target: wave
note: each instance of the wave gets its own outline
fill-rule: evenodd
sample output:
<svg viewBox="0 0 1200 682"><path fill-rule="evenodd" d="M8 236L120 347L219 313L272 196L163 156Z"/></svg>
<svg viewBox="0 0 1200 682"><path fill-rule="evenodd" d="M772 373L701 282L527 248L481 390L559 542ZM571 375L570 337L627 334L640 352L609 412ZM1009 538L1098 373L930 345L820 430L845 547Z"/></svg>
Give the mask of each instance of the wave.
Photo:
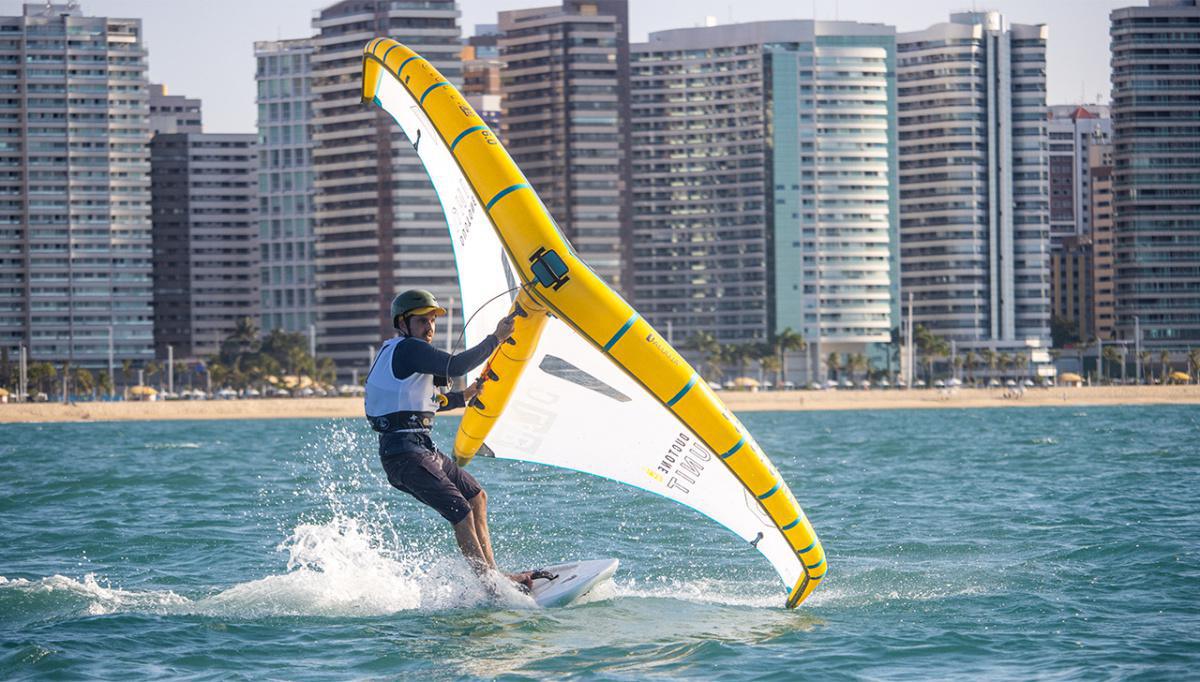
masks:
<svg viewBox="0 0 1200 682"><path fill-rule="evenodd" d="M289 553L287 572L233 585L210 595L190 598L169 590L134 590L115 587L91 572L78 579L57 575L33 580L0 576L0 611L37 620L47 617L65 617L119 613L144 613L252 619L295 616L320 617L375 617L410 611L436 611L487 606L491 608L526 609L537 608L533 600L518 591L507 579L495 574L479 580L467 564L458 557L422 558L391 556L353 519L340 519L321 524L300 524L278 548Z"/></svg>
<svg viewBox="0 0 1200 682"><path fill-rule="evenodd" d="M194 449L200 449L204 447L201 443L191 442L146 442L141 445L141 449L156 450Z"/></svg>
<svg viewBox="0 0 1200 682"><path fill-rule="evenodd" d="M38 579L0 578L0 611L26 614L30 619L123 613L143 613L247 619L282 617L376 617L408 612L436 612L463 609L533 610L539 607L504 577L494 573L480 580L460 556L447 554L431 556L420 548L390 549L378 540L378 534L355 519L341 517L322 523L300 523L277 548L288 555L286 571L196 596L186 596L171 590L127 589L111 585L108 580L91 572L78 579L60 575ZM772 590L764 584L702 578L685 580L663 578L606 580L576 605L583 605L625 599L665 599L723 606L780 609L783 590Z"/></svg>

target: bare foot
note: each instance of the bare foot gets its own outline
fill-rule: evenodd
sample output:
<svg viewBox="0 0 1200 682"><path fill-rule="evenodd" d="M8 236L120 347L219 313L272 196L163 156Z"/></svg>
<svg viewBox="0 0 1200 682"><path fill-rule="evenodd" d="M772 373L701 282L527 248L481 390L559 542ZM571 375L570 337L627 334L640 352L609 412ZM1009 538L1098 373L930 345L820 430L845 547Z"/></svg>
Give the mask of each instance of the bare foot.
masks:
<svg viewBox="0 0 1200 682"><path fill-rule="evenodd" d="M524 592L528 593L531 591L533 584L532 572L521 572L519 573L506 574L506 576L520 587Z"/></svg>

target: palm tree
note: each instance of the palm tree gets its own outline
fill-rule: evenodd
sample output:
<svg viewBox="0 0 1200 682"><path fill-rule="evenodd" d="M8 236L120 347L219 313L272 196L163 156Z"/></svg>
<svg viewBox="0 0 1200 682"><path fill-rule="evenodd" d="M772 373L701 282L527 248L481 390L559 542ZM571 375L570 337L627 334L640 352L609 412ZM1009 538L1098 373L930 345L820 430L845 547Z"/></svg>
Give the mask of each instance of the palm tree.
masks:
<svg viewBox="0 0 1200 682"><path fill-rule="evenodd" d="M1196 382L1200 384L1200 349L1191 349L1188 354L1188 360L1191 367L1191 371Z"/></svg>
<svg viewBox="0 0 1200 682"><path fill-rule="evenodd" d="M689 338L686 346L697 351L702 355L705 365L705 373L711 379L721 380L721 357L722 349L715 336L708 332L702 331L694 334Z"/></svg>
<svg viewBox="0 0 1200 682"><path fill-rule="evenodd" d="M298 375L303 372L310 356L301 348L295 347L291 347L286 350L284 366L287 374L293 374Z"/></svg>
<svg viewBox="0 0 1200 682"><path fill-rule="evenodd" d="M989 370L989 379L993 378L997 367L997 354L990 348L985 348L980 353L983 362Z"/></svg>
<svg viewBox="0 0 1200 682"><path fill-rule="evenodd" d="M1086 375L1084 360L1086 353L1091 347L1095 345L1096 340L1094 336L1089 339L1079 342L1074 345L1079 363L1080 371L1080 375L1082 376Z"/></svg>
<svg viewBox="0 0 1200 682"><path fill-rule="evenodd" d="M14 369L10 363L9 354L9 349L6 347L0 349L0 388L4 388L17 382L14 376Z"/></svg>
<svg viewBox="0 0 1200 682"><path fill-rule="evenodd" d="M787 355L789 352L796 351L802 352L808 348L805 340L802 335L794 331L789 326L780 331L776 334L773 342L777 353L779 357L783 380L787 381L788 372L787 369Z"/></svg>
<svg viewBox="0 0 1200 682"><path fill-rule="evenodd" d="M152 377L161 371L160 365L154 361L148 361L145 366L145 377L146 385L150 385L152 382Z"/></svg>
<svg viewBox="0 0 1200 682"><path fill-rule="evenodd" d="M939 357L948 357L950 352L949 343L943 338L934 334L922 325L917 325L914 330L915 341L918 351L925 359L927 366L927 382L933 383L934 364Z"/></svg>
<svg viewBox="0 0 1200 682"><path fill-rule="evenodd" d="M1109 345L1104 347L1103 355L1103 359L1108 362L1110 371L1108 375L1105 374L1103 366L1101 369L1101 377L1107 377L1111 382L1111 368L1112 364L1121 362L1123 359L1121 352L1113 345Z"/></svg>
<svg viewBox="0 0 1200 682"><path fill-rule="evenodd" d="M27 371L28 381L38 392L50 394L50 388L57 376L57 370L50 362L36 362L30 364Z"/></svg>
<svg viewBox="0 0 1200 682"><path fill-rule="evenodd" d="M336 380L336 366L333 360L328 357L322 357L316 364L315 375L318 382L325 385L332 386Z"/></svg>
<svg viewBox="0 0 1200 682"><path fill-rule="evenodd" d="M968 351L965 356L964 361L971 383L975 384L975 372L974 372L979 360L978 356L972 351Z"/></svg>
<svg viewBox="0 0 1200 682"><path fill-rule="evenodd" d="M774 384L776 388L779 388L782 381L780 377L781 362L779 358L775 353L773 347L767 346L768 352L762 353L759 357L760 368L764 376L771 374L774 378Z"/></svg>
<svg viewBox="0 0 1200 682"><path fill-rule="evenodd" d="M75 368L73 380L77 391L82 394L89 394L94 399L95 380L93 375L89 370L82 368Z"/></svg>
<svg viewBox="0 0 1200 682"><path fill-rule="evenodd" d="M1165 385L1169 376L1170 358L1170 351L1164 350L1160 352L1160 364L1161 368L1160 373L1161 379L1161 383Z"/></svg>
<svg viewBox="0 0 1200 682"><path fill-rule="evenodd" d="M111 395L113 391L113 384L111 376L106 371L102 371L98 374L97 381L97 387L100 392Z"/></svg>
<svg viewBox="0 0 1200 682"><path fill-rule="evenodd" d="M1142 351L1137 355L1142 366L1146 384L1153 384L1153 376L1151 362L1152 355L1150 351Z"/></svg>
<svg viewBox="0 0 1200 682"><path fill-rule="evenodd" d="M187 382L189 389L191 386L191 374L189 371L186 363L182 361L178 361L174 363L173 370L174 382L176 386L180 385L185 377L187 378Z"/></svg>
<svg viewBox="0 0 1200 682"><path fill-rule="evenodd" d="M856 353L849 356L847 363L847 367L850 372L852 382L859 382L859 377L869 374L870 366L870 362L866 355L860 353Z"/></svg>
<svg viewBox="0 0 1200 682"><path fill-rule="evenodd" d="M748 344L731 344L726 346L728 355L730 359L737 368L737 374L735 378L745 376L746 372L746 364L754 359L754 349L752 345Z"/></svg>
<svg viewBox="0 0 1200 682"><path fill-rule="evenodd" d="M1002 374L1007 375L1007 371L1010 367L1012 363L1012 359L1010 354L1001 352L998 357L997 362Z"/></svg>
<svg viewBox="0 0 1200 682"><path fill-rule="evenodd" d="M121 375L123 381L123 385L128 386L132 380L133 374L133 362L127 359L122 362Z"/></svg>
<svg viewBox="0 0 1200 682"><path fill-rule="evenodd" d="M830 352L827 358L827 367L829 371L833 373L833 377L836 382L840 383L840 371L842 367L841 359L839 354L835 352Z"/></svg>
<svg viewBox="0 0 1200 682"><path fill-rule="evenodd" d="M259 341L259 331L251 317L242 317L237 320L234 331L228 339L239 343L243 351L257 345Z"/></svg>
<svg viewBox="0 0 1200 682"><path fill-rule="evenodd" d="M1029 356L1024 353L1016 353L1013 359L1014 365L1021 377L1024 377L1029 363Z"/></svg>
<svg viewBox="0 0 1200 682"><path fill-rule="evenodd" d="M213 385L219 388L228 386L230 370L227 366L214 359L208 362L206 366L208 370L210 379Z"/></svg>

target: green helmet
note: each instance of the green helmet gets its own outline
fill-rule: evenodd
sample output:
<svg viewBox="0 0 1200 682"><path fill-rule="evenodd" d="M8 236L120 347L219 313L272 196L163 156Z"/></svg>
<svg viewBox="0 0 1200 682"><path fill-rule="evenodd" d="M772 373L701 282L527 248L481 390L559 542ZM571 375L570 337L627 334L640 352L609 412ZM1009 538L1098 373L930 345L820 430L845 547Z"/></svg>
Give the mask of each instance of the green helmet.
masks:
<svg viewBox="0 0 1200 682"><path fill-rule="evenodd" d="M445 315L447 311L439 305L433 294L425 290L413 289L404 292L398 295L392 300L390 313L394 325L398 316L421 315L432 313L438 316Z"/></svg>

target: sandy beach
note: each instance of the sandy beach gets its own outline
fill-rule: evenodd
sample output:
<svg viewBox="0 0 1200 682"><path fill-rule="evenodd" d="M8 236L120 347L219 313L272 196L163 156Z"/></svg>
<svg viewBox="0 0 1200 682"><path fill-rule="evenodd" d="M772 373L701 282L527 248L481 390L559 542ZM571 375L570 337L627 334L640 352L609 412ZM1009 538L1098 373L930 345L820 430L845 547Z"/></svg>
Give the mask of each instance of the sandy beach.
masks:
<svg viewBox="0 0 1200 682"><path fill-rule="evenodd" d="M718 394L733 411L924 409L1106 405L1177 404L1200 404L1200 385L1167 386L1060 387L1027 389L1020 397L1014 397L1003 389L916 390L743 392L725 391ZM349 398L328 398L136 402L86 402L67 405L58 403L0 404L0 423L238 419L314 418L362 417L362 399Z"/></svg>

